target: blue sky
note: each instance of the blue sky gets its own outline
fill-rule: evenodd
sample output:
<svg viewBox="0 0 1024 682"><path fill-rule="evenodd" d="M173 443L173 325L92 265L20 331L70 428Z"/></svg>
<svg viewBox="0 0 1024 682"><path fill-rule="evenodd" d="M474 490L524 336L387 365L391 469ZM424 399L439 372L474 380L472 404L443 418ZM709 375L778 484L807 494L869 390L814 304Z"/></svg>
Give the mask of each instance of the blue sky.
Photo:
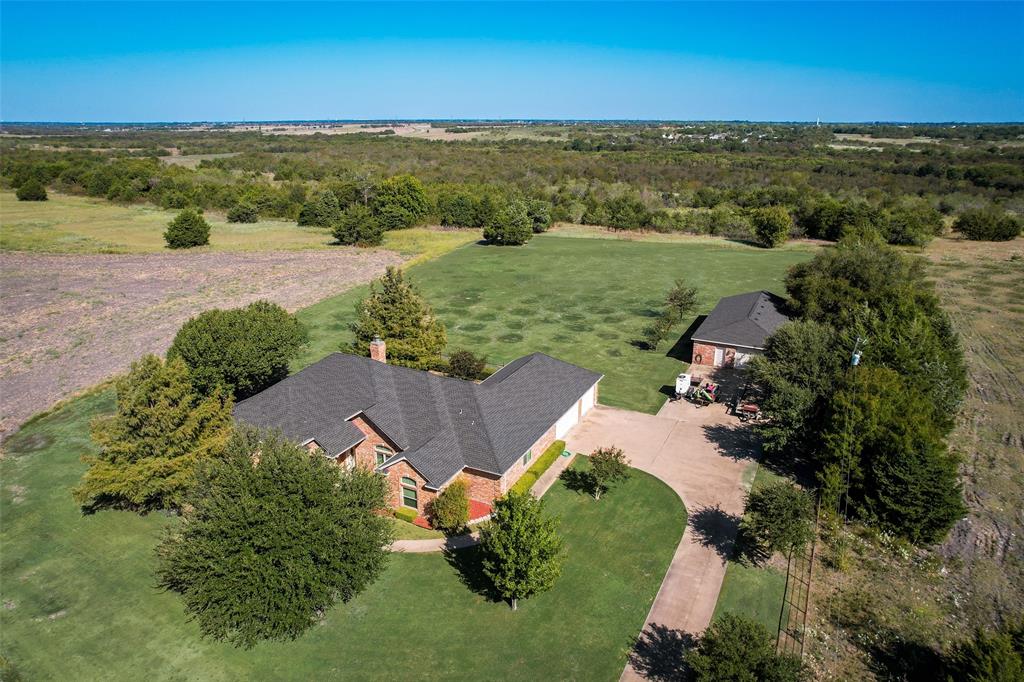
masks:
<svg viewBox="0 0 1024 682"><path fill-rule="evenodd" d="M1024 3L583 3L390 3L355 4L246 2L24 3L2 1L0 9L0 118L7 121L129 121L426 118L596 118L872 121L1024 121Z"/></svg>

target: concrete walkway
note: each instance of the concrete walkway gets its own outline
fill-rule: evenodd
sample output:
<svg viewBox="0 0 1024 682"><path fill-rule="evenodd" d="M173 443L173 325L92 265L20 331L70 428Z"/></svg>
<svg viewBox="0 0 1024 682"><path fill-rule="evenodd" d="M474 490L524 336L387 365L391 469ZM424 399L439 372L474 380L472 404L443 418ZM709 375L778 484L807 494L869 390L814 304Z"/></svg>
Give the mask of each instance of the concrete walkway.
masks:
<svg viewBox="0 0 1024 682"><path fill-rule="evenodd" d="M726 558L730 555L749 482L744 482L744 473L751 469L760 453L757 438L719 403L702 409L682 401L666 404L656 416L601 406L593 410L569 436L567 446L571 451L588 453L600 446L617 446L625 451L633 466L656 476L674 489L685 503L689 516L686 529L650 611L641 640L665 640L667 636L681 642L686 633L699 634L710 623L725 574ZM625 680L644 679L643 672L657 668L658 661L647 662L635 651L621 677Z"/></svg>
<svg viewBox="0 0 1024 682"><path fill-rule="evenodd" d="M475 531L468 534L447 538L443 538L416 540L396 540L390 547L391 552L400 552L419 553L438 552L453 549L460 549L474 545L479 542L479 532ZM560 457L544 472L531 488L532 494L538 498L542 497L574 459L574 457ZM477 523L487 520L490 516L477 520Z"/></svg>

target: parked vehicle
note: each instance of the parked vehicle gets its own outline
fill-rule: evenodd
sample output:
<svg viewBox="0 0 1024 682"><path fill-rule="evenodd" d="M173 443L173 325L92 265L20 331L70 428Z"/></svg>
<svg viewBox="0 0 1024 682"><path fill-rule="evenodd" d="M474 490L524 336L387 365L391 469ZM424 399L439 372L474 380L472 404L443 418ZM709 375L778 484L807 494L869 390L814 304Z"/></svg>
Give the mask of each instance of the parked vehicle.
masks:
<svg viewBox="0 0 1024 682"><path fill-rule="evenodd" d="M706 381L703 385L692 387L686 394L686 398L698 406L706 406L718 401L719 385Z"/></svg>

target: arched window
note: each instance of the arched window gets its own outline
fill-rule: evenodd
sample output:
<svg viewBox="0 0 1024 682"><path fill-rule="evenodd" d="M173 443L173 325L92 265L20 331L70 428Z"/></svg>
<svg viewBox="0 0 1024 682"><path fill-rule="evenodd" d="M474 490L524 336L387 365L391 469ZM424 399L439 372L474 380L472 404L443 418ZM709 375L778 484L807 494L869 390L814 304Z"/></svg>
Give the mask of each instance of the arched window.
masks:
<svg viewBox="0 0 1024 682"><path fill-rule="evenodd" d="M376 466L380 466L395 453L388 446L381 444L374 447L375 452Z"/></svg>

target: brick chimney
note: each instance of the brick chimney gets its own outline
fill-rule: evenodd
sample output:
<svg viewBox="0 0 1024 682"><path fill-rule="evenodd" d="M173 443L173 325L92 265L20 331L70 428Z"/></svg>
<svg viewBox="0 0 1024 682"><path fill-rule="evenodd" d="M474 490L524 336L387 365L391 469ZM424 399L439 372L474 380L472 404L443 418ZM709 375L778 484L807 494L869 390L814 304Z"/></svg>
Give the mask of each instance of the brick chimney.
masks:
<svg viewBox="0 0 1024 682"><path fill-rule="evenodd" d="M386 355L386 344L379 336L375 336L369 346L371 359L381 362L386 364L387 360Z"/></svg>

